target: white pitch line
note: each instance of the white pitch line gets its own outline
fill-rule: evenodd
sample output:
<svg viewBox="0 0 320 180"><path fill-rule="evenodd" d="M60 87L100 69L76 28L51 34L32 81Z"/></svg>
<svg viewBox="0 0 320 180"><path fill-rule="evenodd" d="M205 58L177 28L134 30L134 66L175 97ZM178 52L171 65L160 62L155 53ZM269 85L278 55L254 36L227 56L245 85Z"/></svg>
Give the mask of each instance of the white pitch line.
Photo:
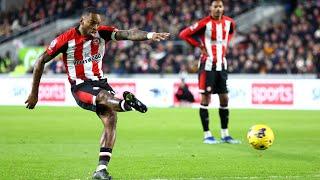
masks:
<svg viewBox="0 0 320 180"><path fill-rule="evenodd" d="M263 177L257 176L234 176L218 177L202 178L204 177L190 178L172 178L168 179L164 178L152 178L149 180L204 180L221 179L297 179L314 178L319 178L320 176L320 174L316 175L312 175L302 176L261 176Z"/></svg>

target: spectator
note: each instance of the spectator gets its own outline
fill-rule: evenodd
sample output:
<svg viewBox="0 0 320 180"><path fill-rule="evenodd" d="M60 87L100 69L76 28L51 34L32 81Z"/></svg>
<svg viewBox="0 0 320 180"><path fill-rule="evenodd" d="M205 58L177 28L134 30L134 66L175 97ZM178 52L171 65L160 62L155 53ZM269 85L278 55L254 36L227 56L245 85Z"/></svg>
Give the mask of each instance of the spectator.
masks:
<svg viewBox="0 0 320 180"><path fill-rule="evenodd" d="M185 79L183 78L181 78L181 81L178 88L177 93L176 91L175 96L181 105L188 103L192 103L196 100L194 100L194 96L193 95L189 89L188 85L185 83Z"/></svg>
<svg viewBox="0 0 320 180"><path fill-rule="evenodd" d="M0 73L5 73L5 71L7 67L6 61L5 63L3 56L2 58L0 55Z"/></svg>
<svg viewBox="0 0 320 180"><path fill-rule="evenodd" d="M32 1L24 1L24 5L21 5L19 9L15 9L2 13L1 12L1 16L0 25L0 40L5 37L9 37L13 32L19 32L22 28L31 24L35 22L39 22L50 17L51 21L57 18L62 18L67 17L75 13L74 9L80 9L81 5L74 0L61 0L57 1L45 0L34 0ZM43 24L44 23L38 23L38 27Z"/></svg>
<svg viewBox="0 0 320 180"><path fill-rule="evenodd" d="M7 73L13 70L13 65L12 61L13 62L11 58L10 52L8 52L10 51L6 52L5 56L3 57L0 56L0 73Z"/></svg>

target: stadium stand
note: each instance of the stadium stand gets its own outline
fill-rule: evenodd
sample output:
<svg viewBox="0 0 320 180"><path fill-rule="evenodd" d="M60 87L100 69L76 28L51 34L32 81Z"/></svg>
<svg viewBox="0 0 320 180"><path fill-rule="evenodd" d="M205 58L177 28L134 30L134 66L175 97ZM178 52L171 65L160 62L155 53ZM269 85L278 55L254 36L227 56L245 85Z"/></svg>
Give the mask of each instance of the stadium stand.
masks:
<svg viewBox="0 0 320 180"><path fill-rule="evenodd" d="M53 1L47 0L25 0L24 4L15 9L11 9L5 12L1 12L1 14L0 25L1 29L0 34L0 42L2 41L11 39L22 33L29 31L53 21L57 19L70 16L74 14L76 9L80 9L81 5L78 1L74 0L57 0ZM31 27L24 30L23 30L24 27Z"/></svg>
<svg viewBox="0 0 320 180"><path fill-rule="evenodd" d="M7 12L5 17L1 22L2 36L9 37L21 27L40 21L47 17L56 17L50 20L77 15L77 10L88 6L95 5L103 10L106 16L106 24L115 26L120 29L137 28L148 31L159 31L173 33L172 41L161 43L140 42L136 43L126 41L108 44L108 50L104 59L106 73L123 74L146 73L179 73L184 72L193 73L197 72L197 59L200 51L192 49L176 37L180 30L198 19L207 15L209 0L196 1L192 0L180 1L173 0L143 1L134 0L94 1L85 0L79 1L70 1L60 0L56 1L38 0L36 1L27 1L19 11ZM288 8L282 22L278 23L270 21L262 26L254 25L248 33L238 33L244 39L229 49L228 57L229 63L229 72L234 73L275 73L280 74L315 73L320 71L320 48L319 41L320 28L319 1L305 1L304 3L300 3L293 9ZM235 17L259 6L258 0L225 0L225 9L226 15ZM59 73L65 71L58 57L46 70L50 73ZM35 16L31 16L27 9L31 9ZM44 45L46 41L40 41L38 45ZM293 4L284 4L288 7Z"/></svg>
<svg viewBox="0 0 320 180"><path fill-rule="evenodd" d="M312 73L319 72L320 44L320 36L315 32L320 31L320 23L319 0L317 4L312 1L307 1L303 3L299 3L297 7L291 12L287 12L286 16L281 23L274 23L270 22L261 27L256 26L252 27L250 33L246 34L246 39L230 51L229 55L229 71L235 73L270 73L285 74L290 73L294 74L299 73Z"/></svg>

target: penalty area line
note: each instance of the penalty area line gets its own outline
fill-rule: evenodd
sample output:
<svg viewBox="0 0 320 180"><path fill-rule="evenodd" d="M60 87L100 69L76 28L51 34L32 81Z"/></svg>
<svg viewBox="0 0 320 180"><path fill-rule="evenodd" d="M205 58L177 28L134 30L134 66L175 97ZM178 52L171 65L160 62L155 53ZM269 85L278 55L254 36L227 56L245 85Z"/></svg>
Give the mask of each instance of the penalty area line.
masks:
<svg viewBox="0 0 320 180"><path fill-rule="evenodd" d="M320 174L315 175L299 176L234 176L216 177L210 177L206 178L202 177L188 178L152 178L148 180L204 180L221 179L290 179L313 178L319 178L320 176Z"/></svg>

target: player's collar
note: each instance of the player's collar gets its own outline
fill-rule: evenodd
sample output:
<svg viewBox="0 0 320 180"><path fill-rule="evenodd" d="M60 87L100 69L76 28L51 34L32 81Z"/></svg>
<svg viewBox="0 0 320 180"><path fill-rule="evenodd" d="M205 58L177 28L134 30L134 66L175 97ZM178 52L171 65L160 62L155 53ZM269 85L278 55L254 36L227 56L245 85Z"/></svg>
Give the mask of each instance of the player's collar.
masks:
<svg viewBox="0 0 320 180"><path fill-rule="evenodd" d="M81 35L81 34L79 30L80 25L79 25L75 27L75 29L77 33L77 34Z"/></svg>
<svg viewBox="0 0 320 180"><path fill-rule="evenodd" d="M222 15L220 20L218 20L214 18L210 15L211 20L218 22L222 21L224 19L224 15Z"/></svg>

